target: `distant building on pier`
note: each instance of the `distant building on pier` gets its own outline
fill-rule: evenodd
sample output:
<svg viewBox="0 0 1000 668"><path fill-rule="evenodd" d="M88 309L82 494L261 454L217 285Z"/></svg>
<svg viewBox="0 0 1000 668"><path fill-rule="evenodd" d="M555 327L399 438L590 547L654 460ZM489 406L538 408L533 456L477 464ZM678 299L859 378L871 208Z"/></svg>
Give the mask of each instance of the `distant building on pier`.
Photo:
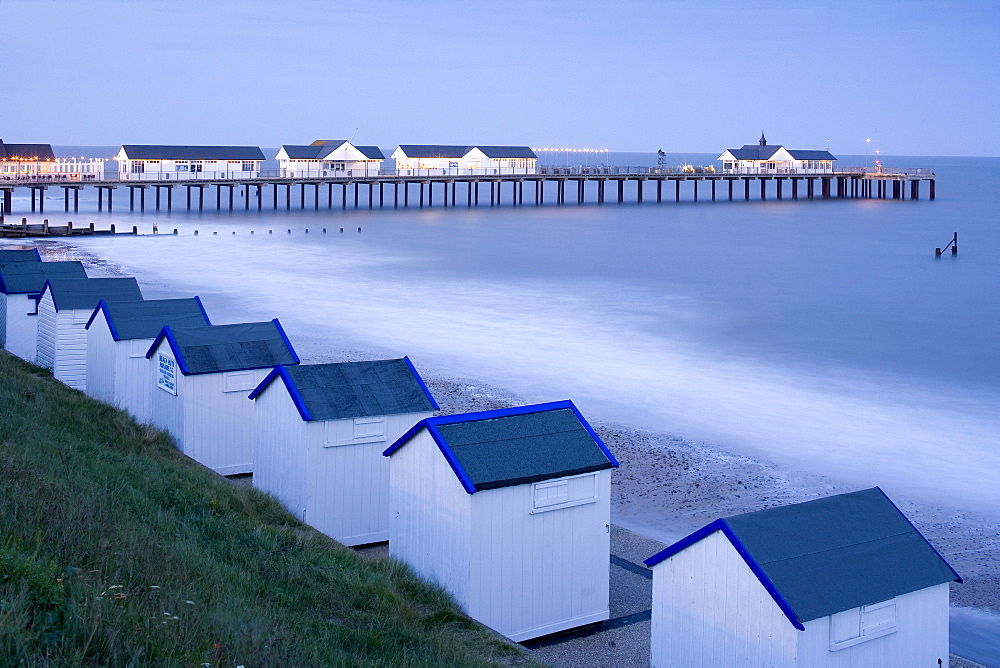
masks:
<svg viewBox="0 0 1000 668"><path fill-rule="evenodd" d="M780 145L769 145L763 133L757 145L745 145L741 148L728 149L717 159L723 162L722 172L728 174L824 174L833 172L833 162L837 159L827 150L812 150L788 149Z"/></svg>
<svg viewBox="0 0 1000 668"><path fill-rule="evenodd" d="M260 176L261 165L265 158L260 148L252 146L178 146L156 145L123 145L115 158L119 165L119 180L181 180L204 179L246 179Z"/></svg>
<svg viewBox="0 0 1000 668"><path fill-rule="evenodd" d="M414 175L426 173L430 175L497 174L529 174L536 173L537 156L528 146L469 146L447 145L401 145L389 156L396 162L397 173L404 174L410 170Z"/></svg>
<svg viewBox="0 0 1000 668"><path fill-rule="evenodd" d="M67 180L93 180L103 178L104 160L93 158L74 157L70 158L56 158L50 144L9 144L0 140L0 180L23 180L41 177L46 179Z"/></svg>
<svg viewBox="0 0 1000 668"><path fill-rule="evenodd" d="M346 140L317 140L308 145L283 145L275 156L282 175L290 178L339 176L376 176L380 173L382 162L386 158L378 146L355 146Z"/></svg>

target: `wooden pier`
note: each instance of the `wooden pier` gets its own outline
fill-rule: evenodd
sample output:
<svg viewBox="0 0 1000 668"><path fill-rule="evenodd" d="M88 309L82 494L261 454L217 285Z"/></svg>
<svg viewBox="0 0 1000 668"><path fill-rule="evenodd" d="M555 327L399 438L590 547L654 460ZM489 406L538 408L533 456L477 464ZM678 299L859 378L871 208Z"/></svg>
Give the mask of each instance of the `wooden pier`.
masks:
<svg viewBox="0 0 1000 668"><path fill-rule="evenodd" d="M876 172L837 172L818 174L792 174L662 173L654 167L643 171L618 172L615 168L575 169L550 168L527 174L471 175L390 175L320 178L263 177L250 179L132 180L109 180L65 183L60 181L0 182L3 214L12 214L12 197L16 188L30 188L30 213L44 213L44 195L49 188L63 188L64 212L78 212L81 189L97 188L97 211L113 212L115 191L128 189L128 210L172 211L177 203L188 211L204 211L207 198L216 210L262 210L267 202L272 210L298 208L346 208L434 207L436 195L441 207L472 206L489 205L524 206L525 187L528 183L528 204L545 205L547 196L556 205L587 203L590 190L590 201L600 204L607 202L679 201L690 192L690 201L814 199L921 199L921 182L928 182L927 199L935 200L935 175L927 170L907 170ZM175 203L174 191L183 188L183 202Z"/></svg>

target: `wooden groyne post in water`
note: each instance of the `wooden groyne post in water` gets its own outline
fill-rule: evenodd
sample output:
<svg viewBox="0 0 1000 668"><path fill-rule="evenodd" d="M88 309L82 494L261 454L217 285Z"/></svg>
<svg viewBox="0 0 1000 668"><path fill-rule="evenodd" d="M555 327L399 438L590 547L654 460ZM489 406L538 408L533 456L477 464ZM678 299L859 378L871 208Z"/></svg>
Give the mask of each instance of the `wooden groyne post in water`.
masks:
<svg viewBox="0 0 1000 668"><path fill-rule="evenodd" d="M944 247L946 249L950 247L951 249L951 253L953 256L957 255L958 250L957 247L957 232L955 232L952 239L949 244ZM935 248L935 257L940 257L942 254L942 248Z"/></svg>

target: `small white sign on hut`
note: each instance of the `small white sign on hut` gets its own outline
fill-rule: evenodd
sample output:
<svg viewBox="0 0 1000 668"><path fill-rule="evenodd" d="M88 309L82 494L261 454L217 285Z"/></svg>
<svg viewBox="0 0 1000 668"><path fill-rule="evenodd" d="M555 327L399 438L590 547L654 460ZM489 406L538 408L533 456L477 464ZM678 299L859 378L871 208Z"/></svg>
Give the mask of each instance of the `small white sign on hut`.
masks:
<svg viewBox="0 0 1000 668"><path fill-rule="evenodd" d="M10 353L30 362L34 362L37 348L37 313L38 301L48 278L87 278L82 263L77 261L57 262L40 262L37 251L9 251L0 251L0 345Z"/></svg>
<svg viewBox="0 0 1000 668"><path fill-rule="evenodd" d="M652 666L718 665L722 656L726 665L824 668L947 665L949 658L949 582L962 580L878 487L856 492L719 519L646 560L653 571L651 662Z"/></svg>
<svg viewBox="0 0 1000 668"><path fill-rule="evenodd" d="M295 365L300 361L277 320L267 322L245 323L228 325L164 326L144 355L150 367L146 376L151 389L150 422L173 435L180 451L223 476L252 472L254 468L254 440L256 405L246 397L278 365Z"/></svg>
<svg viewBox="0 0 1000 668"><path fill-rule="evenodd" d="M139 422L150 422L152 387L148 378L152 367L144 356L163 327L169 325L174 327L211 325L199 297L183 299L150 300L131 302L100 302L87 323L87 357L86 394L127 411ZM169 382L176 394L176 364L173 363Z"/></svg>
<svg viewBox="0 0 1000 668"><path fill-rule="evenodd" d="M565 401L502 410L427 418L418 423L383 453L390 457L390 555L408 563L418 574L444 586L469 616L517 642L609 619L610 478L617 461L572 403Z"/></svg>
<svg viewBox="0 0 1000 668"><path fill-rule="evenodd" d="M47 280L38 303L36 363L40 366L52 369L54 378L75 389L85 390L87 386L87 346L88 342L86 326L99 302L103 299L107 302L142 301L143 297L135 278L55 278Z"/></svg>
<svg viewBox="0 0 1000 668"><path fill-rule="evenodd" d="M408 358L385 360L276 367L249 397L257 404L257 432L253 486L274 495L295 517L348 546L389 540L389 460L381 455L383 450L419 421L430 416L439 407Z"/></svg>

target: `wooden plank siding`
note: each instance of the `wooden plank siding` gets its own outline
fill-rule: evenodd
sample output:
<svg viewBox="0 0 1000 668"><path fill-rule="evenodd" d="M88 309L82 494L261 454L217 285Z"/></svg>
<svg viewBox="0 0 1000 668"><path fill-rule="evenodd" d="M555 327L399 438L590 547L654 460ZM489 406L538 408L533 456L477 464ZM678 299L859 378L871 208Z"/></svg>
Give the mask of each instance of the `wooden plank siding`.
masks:
<svg viewBox="0 0 1000 668"><path fill-rule="evenodd" d="M269 388L253 400L247 399L248 403L255 403L259 419L255 428L254 487L274 496L288 512L301 521L305 522L307 499L305 472L308 465L307 447L309 424L302 420L292 400L284 388Z"/></svg>
<svg viewBox="0 0 1000 668"><path fill-rule="evenodd" d="M406 562L419 576L437 583L450 593L462 609L468 613L470 596L472 513L472 497L464 489L428 432L422 430L402 448L392 454L390 473L390 556Z"/></svg>
<svg viewBox="0 0 1000 668"><path fill-rule="evenodd" d="M0 294L0 340L7 351L29 362L35 362L37 343L37 332L38 318L35 314L36 302L26 294Z"/></svg>
<svg viewBox="0 0 1000 668"><path fill-rule="evenodd" d="M382 451L420 420L432 413L419 413L384 416L384 437L367 442L328 443L328 434L354 433L354 419L304 422L281 381L276 381L256 398L257 421L254 480L254 486L275 496L297 518L345 545L356 545L389 540L389 459L382 456Z"/></svg>
<svg viewBox="0 0 1000 668"><path fill-rule="evenodd" d="M596 477L597 497L593 502L532 513L533 484L525 484L478 492L472 496L471 582L468 614L515 641L521 641L609 618L610 489L611 470L606 470L584 475Z"/></svg>
<svg viewBox="0 0 1000 668"><path fill-rule="evenodd" d="M123 409L116 391L116 383L119 372L115 357L115 343L103 312L99 312L87 330L87 356L86 393L93 398Z"/></svg>
<svg viewBox="0 0 1000 668"><path fill-rule="evenodd" d="M653 567L653 598L651 644L651 666L716 665L759 667L876 668L938 665L936 660L948 661L948 584L941 584L894 598L898 627L894 632L839 649L831 649L830 615L804 623L805 631L797 630L779 609L774 600L722 532L717 531Z"/></svg>
<svg viewBox="0 0 1000 668"><path fill-rule="evenodd" d="M56 314L51 293L47 291L38 304L36 362L39 366L50 369L54 368L55 358L56 332Z"/></svg>
<svg viewBox="0 0 1000 668"><path fill-rule="evenodd" d="M786 667L796 666L798 631L781 612L768 593L721 531L717 531L653 567L653 600L651 638L651 666L658 667L693 665L724 665Z"/></svg>

